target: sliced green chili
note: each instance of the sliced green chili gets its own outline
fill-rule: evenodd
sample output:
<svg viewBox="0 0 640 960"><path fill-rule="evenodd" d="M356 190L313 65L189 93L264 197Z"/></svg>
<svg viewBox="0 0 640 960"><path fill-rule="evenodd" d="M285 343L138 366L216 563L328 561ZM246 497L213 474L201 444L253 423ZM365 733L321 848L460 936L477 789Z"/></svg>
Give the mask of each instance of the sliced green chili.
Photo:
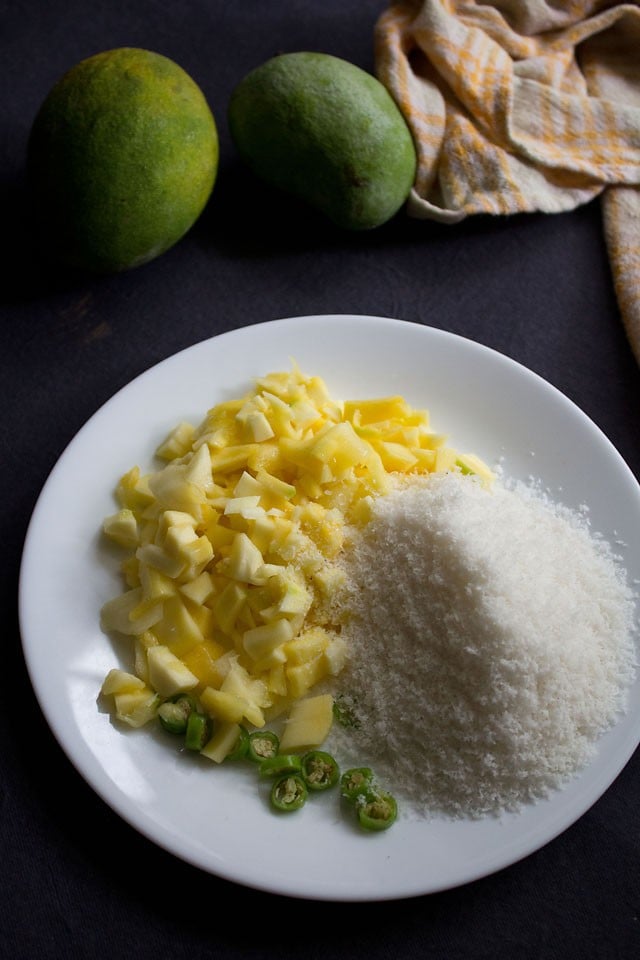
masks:
<svg viewBox="0 0 640 960"><path fill-rule="evenodd" d="M157 712L160 722L164 729L173 734L184 734L187 728L187 724L190 714L197 709L197 704L194 698L188 694L180 693L162 703Z"/></svg>
<svg viewBox="0 0 640 960"><path fill-rule="evenodd" d="M247 756L255 762L261 763L263 761L274 757L278 754L279 746L279 739L277 735L271 731L265 730L255 731L249 735L248 751Z"/></svg>
<svg viewBox="0 0 640 960"><path fill-rule="evenodd" d="M302 759L302 776L309 790L314 791L324 791L334 786L338 781L340 774L338 763L331 754L324 751L313 750L306 753Z"/></svg>
<svg viewBox="0 0 640 960"><path fill-rule="evenodd" d="M358 729L361 724L357 715L356 702L351 698L347 698L343 695L338 695L334 701L333 706L333 716L337 723L346 728Z"/></svg>
<svg viewBox="0 0 640 960"><path fill-rule="evenodd" d="M388 829L397 819L397 802L392 795L383 791L375 791L367 795L363 795L356 802L358 821L363 828L370 831L380 831Z"/></svg>
<svg viewBox="0 0 640 960"><path fill-rule="evenodd" d="M261 776L272 777L279 777L290 774L301 774L302 766L302 761L299 755L293 754L284 754L263 760L260 764L259 771Z"/></svg>
<svg viewBox="0 0 640 960"><path fill-rule="evenodd" d="M270 795L271 804L276 810L288 812L298 810L305 804L308 795L307 788L301 776L294 774L287 774L277 779L273 785Z"/></svg>
<svg viewBox="0 0 640 960"><path fill-rule="evenodd" d="M238 737L235 745L230 752L225 758L225 760L233 761L242 759L247 756L249 745L249 734L247 730L244 726L240 725Z"/></svg>
<svg viewBox="0 0 640 960"><path fill-rule="evenodd" d="M341 796L351 803L356 802L359 797L363 796L371 791L374 780L373 772L370 768L365 767L361 768L351 768L344 772L341 778L340 785Z"/></svg>
<svg viewBox="0 0 640 960"><path fill-rule="evenodd" d="M209 722L207 716L194 710L189 716L187 723L185 734L185 747L190 750L199 751L204 747L209 737Z"/></svg>

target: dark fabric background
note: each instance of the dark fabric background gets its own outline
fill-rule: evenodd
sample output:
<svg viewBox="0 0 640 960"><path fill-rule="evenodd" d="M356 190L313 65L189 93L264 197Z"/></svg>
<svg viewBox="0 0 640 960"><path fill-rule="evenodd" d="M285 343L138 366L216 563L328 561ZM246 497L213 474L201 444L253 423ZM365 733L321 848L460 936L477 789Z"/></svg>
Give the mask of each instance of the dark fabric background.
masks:
<svg viewBox="0 0 640 960"><path fill-rule="evenodd" d="M0 0L0 175L2 231L10 249L3 255L0 337L1 586L2 596L0 731L0 957L4 960L113 957L242 960L437 958L441 960L555 959L630 960L640 955L640 758L637 754L598 803L576 824L532 856L488 878L448 892L396 902L352 905L295 901L252 891L199 872L158 849L124 823L92 793L61 752L38 710L22 660L16 605L19 563L28 520L46 476L74 434L111 394L151 365L188 345L234 328L287 316L330 313L378 314L433 325L479 341L521 362L562 390L597 423L640 477L639 376L623 331L613 293L597 202L564 215L471 220L454 227L412 222L403 215L371 234L347 237L255 184L235 159L224 118L230 91L246 72L277 52L310 49L334 53L372 71L372 33L383 0L235 0L162 0L29 0ZM24 183L24 152L30 124L42 99L62 72L87 55L122 45L147 47L176 59L201 85L217 118L221 141L221 166L214 194L204 217L181 243L157 261L126 274L98 279L64 272L42 261L32 246Z"/></svg>

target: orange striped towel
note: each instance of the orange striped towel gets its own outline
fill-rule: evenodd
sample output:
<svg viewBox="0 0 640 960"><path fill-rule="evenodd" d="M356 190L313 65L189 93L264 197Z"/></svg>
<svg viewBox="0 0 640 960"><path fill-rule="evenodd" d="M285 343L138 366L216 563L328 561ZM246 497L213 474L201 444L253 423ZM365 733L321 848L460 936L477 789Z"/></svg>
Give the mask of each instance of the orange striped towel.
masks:
<svg viewBox="0 0 640 960"><path fill-rule="evenodd" d="M640 361L640 3L613 4L597 0L571 0L561 3L544 0L494 0L406 0L387 7L376 24L376 73L393 95L412 130L418 153L418 172L406 209L410 215L453 223L476 213L556 212L570 210L601 194L607 247L621 315L635 356Z"/></svg>

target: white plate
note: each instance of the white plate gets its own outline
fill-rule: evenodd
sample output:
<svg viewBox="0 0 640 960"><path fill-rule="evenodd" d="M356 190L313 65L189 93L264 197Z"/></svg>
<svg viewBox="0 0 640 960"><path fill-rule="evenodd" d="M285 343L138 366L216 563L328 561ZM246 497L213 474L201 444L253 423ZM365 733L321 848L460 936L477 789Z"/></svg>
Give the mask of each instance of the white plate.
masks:
<svg viewBox="0 0 640 960"><path fill-rule="evenodd" d="M98 626L100 605L120 590L114 558L101 544L99 532L103 517L114 511L113 488L120 475L136 464L149 470L155 446L181 418L197 423L211 405L249 390L253 377L288 368L293 357L305 372L323 376L334 396L344 399L402 393L411 404L430 409L433 427L448 434L452 444L494 463L501 458L506 473L515 478L539 477L555 498L572 507L589 504L593 528L611 540L623 536L629 546L621 549L630 578L640 582L640 487L630 470L600 430L574 404L532 372L486 347L443 331L386 318L336 315L281 319L230 332L195 345L153 367L115 395L82 428L53 469L36 506L25 543L20 582L20 616L24 653L37 698L59 743L85 780L122 818L161 847L204 870L254 888L303 898L354 901L402 898L457 886L501 869L537 850L574 822L607 790L639 743L640 682L633 687L630 713L604 738L595 761L564 790L518 814L477 821L399 821L388 833L362 834L340 815L335 798L321 797L290 818L274 816L256 790L256 778L248 772L189 759L146 730L122 732L96 704L104 673L124 659Z"/></svg>

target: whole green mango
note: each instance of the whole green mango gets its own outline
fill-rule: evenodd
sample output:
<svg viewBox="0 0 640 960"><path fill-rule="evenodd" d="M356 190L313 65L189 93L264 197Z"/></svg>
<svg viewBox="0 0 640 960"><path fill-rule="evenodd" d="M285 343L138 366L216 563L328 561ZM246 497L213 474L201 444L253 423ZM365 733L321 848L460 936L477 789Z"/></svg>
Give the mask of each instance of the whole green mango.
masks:
<svg viewBox="0 0 640 960"><path fill-rule="evenodd" d="M229 130L237 151L255 175L272 186L294 196L316 208L337 225L350 230L365 230L380 226L396 214L405 201L415 179L416 153L411 133L397 105L383 84L370 74L342 58L319 52L297 52L276 55L246 75L232 92L228 109Z"/></svg>
<svg viewBox="0 0 640 960"><path fill-rule="evenodd" d="M28 174L42 249L56 260L97 273L123 271L147 263L173 246L188 232L205 208L217 177L219 153L217 125L201 89L183 68L165 56L146 49L123 47L97 53L77 63L58 80L42 103L32 125L28 145Z"/></svg>

